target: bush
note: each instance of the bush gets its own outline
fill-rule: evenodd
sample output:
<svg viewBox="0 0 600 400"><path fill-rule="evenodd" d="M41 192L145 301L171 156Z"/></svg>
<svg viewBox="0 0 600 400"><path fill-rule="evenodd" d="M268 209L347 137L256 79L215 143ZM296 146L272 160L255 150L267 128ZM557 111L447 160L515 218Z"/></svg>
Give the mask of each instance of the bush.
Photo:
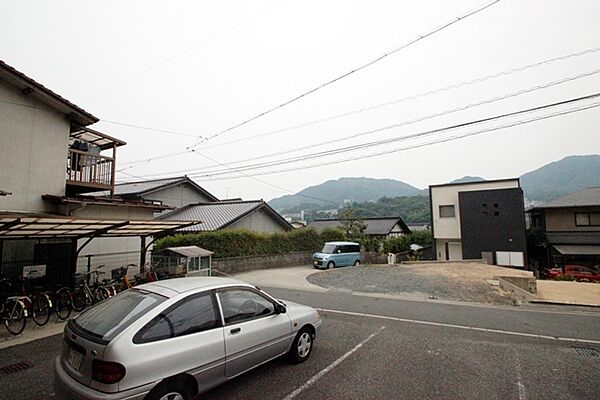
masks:
<svg viewBox="0 0 600 400"><path fill-rule="evenodd" d="M407 236L401 236L399 237L391 238L384 241L383 248L385 253L401 253L407 251L409 248L410 243Z"/></svg>
<svg viewBox="0 0 600 400"><path fill-rule="evenodd" d="M322 242L322 243L334 241L344 241L348 240L343 230L339 228L332 228L328 227L328 228L323 229L320 234L320 238Z"/></svg>
<svg viewBox="0 0 600 400"><path fill-rule="evenodd" d="M275 254L282 254L297 251L316 251L322 248L323 244L328 241L345 240L344 233L338 230L326 229L319 235L311 226L282 233L260 233L246 230L228 229L217 231L188 234L179 234L162 238L156 241L154 248L157 250L169 247L190 246L194 245L214 252L214 258L242 257L246 256Z"/></svg>

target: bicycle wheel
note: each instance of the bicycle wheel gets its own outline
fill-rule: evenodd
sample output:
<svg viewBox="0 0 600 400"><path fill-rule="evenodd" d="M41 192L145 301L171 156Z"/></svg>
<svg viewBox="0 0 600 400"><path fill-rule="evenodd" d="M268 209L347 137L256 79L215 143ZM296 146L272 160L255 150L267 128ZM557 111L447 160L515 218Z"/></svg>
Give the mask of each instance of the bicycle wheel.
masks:
<svg viewBox="0 0 600 400"><path fill-rule="evenodd" d="M36 295L32 300L32 316L34 321L37 326L42 326L48 323L50 316L50 312L51 304L49 299L47 295L42 294L40 295Z"/></svg>
<svg viewBox="0 0 600 400"><path fill-rule="evenodd" d="M63 288L56 291L55 302L56 302L55 306L55 310L57 315L59 319L63 320L68 319L72 311L71 296L71 291L67 288Z"/></svg>
<svg viewBox="0 0 600 400"><path fill-rule="evenodd" d="M18 335L23 332L26 324L26 319L27 313L25 307L23 303L19 301L14 301L5 304L6 313L4 321L5 326L8 331L9 332L14 335Z"/></svg>
<svg viewBox="0 0 600 400"><path fill-rule="evenodd" d="M73 290L72 295L72 306L75 311L81 311L85 308L88 303L88 297L83 287L82 286L78 286Z"/></svg>
<svg viewBox="0 0 600 400"><path fill-rule="evenodd" d="M106 299L110 297L110 293L108 289L104 287L99 287L94 290L95 297L95 301L96 303Z"/></svg>

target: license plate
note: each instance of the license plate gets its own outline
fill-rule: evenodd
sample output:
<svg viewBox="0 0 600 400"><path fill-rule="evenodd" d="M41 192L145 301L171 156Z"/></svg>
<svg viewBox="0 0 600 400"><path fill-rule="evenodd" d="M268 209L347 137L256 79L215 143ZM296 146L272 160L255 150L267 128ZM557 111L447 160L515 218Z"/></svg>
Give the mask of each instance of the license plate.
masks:
<svg viewBox="0 0 600 400"><path fill-rule="evenodd" d="M23 312L24 317L27 317L28 316L28 312L27 309L24 309Z"/></svg>
<svg viewBox="0 0 600 400"><path fill-rule="evenodd" d="M53 301L49 300L49 308L52 308L52 302Z"/></svg>
<svg viewBox="0 0 600 400"><path fill-rule="evenodd" d="M79 370L79 369L81 365L82 357L82 353L79 352L73 349L70 349L67 361L75 370Z"/></svg>

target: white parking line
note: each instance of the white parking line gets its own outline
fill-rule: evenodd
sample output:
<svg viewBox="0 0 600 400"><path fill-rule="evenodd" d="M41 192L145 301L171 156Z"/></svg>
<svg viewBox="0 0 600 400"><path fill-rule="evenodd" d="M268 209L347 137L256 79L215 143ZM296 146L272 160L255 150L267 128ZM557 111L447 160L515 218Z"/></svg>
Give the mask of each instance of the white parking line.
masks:
<svg viewBox="0 0 600 400"><path fill-rule="evenodd" d="M341 314L373 318L395 321L411 323L434 326L446 327L467 330L483 332L518 336L567 342L600 344L600 340L569 338L545 335L503 330L483 328L470 326L433 322L387 316L354 312L317 308L317 311Z"/></svg>
<svg viewBox="0 0 600 400"><path fill-rule="evenodd" d="M296 397L302 392L311 386L316 382L322 377L333 369L351 355L359 349L370 340L384 330L386 326L382 326L379 330L373 333L368 337L346 353L337 359L332 363L328 366L312 377L301 386L286 396L283 400L290 400Z"/></svg>

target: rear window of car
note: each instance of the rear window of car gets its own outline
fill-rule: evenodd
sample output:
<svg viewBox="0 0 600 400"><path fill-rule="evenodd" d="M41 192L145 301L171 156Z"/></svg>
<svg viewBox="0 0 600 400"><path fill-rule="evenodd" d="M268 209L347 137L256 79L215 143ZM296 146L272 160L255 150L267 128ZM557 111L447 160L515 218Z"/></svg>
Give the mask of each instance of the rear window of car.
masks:
<svg viewBox="0 0 600 400"><path fill-rule="evenodd" d="M165 297L152 292L136 289L131 289L122 292L108 299L85 311L74 319L72 321L73 326L78 330L103 342L108 342L111 340L143 315L165 301Z"/></svg>

